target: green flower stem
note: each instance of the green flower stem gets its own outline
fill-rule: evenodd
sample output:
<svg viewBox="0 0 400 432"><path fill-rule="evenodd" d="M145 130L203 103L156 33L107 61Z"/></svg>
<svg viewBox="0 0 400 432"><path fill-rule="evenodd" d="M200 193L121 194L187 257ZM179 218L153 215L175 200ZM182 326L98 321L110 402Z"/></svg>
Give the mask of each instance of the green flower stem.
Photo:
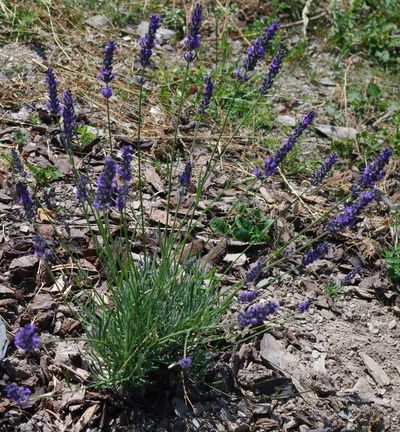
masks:
<svg viewBox="0 0 400 432"><path fill-rule="evenodd" d="M113 156L113 152L112 137L111 126L110 109L109 98L105 98L106 102L107 116L108 132L109 138L109 143L111 156Z"/></svg>
<svg viewBox="0 0 400 432"><path fill-rule="evenodd" d="M167 205L166 228L165 235L166 237L168 227L170 212L171 195L172 189L173 165L174 160L176 152L176 146L179 129L180 119L181 114L183 106L184 96L189 73L190 62L187 62L184 77L181 88L181 92L178 109L176 115L174 128L173 143L171 154L168 165L168 184Z"/></svg>
<svg viewBox="0 0 400 432"><path fill-rule="evenodd" d="M146 255L147 256L145 240L145 229L144 208L143 195L142 172L142 161L141 142L142 114L143 90L143 85L141 82L140 87L138 106L138 125L137 140L138 162L138 185L140 205L141 230L142 238L142 244L143 254L146 259ZM143 82L144 76L144 71L143 69L141 77Z"/></svg>

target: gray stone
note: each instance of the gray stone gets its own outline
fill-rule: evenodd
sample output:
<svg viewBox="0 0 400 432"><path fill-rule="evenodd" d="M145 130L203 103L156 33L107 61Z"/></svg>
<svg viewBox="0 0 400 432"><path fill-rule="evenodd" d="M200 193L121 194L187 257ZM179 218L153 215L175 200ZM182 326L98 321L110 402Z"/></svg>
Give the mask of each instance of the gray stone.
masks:
<svg viewBox="0 0 400 432"><path fill-rule="evenodd" d="M7 350L8 345L8 341L6 333L6 328L2 320L0 318L0 361L4 358Z"/></svg>
<svg viewBox="0 0 400 432"><path fill-rule="evenodd" d="M355 139L357 135L357 129L351 128L329 125L313 125L321 134L339 141L350 139Z"/></svg>
<svg viewBox="0 0 400 432"><path fill-rule="evenodd" d="M276 339L270 334L265 334L261 340L260 351L261 357L267 361L273 368L278 370L291 380L298 391L302 394L304 398L309 400L311 399L315 400L317 397L315 393L309 388L306 387L302 384L309 381L306 370L303 365L299 362L298 358L289 352L280 341Z"/></svg>
<svg viewBox="0 0 400 432"><path fill-rule="evenodd" d="M320 80L320 84L324 85L322 86L335 87L336 85L336 83L332 81L329 77L324 77Z"/></svg>
<svg viewBox="0 0 400 432"><path fill-rule="evenodd" d="M296 125L296 119L293 117L286 115L278 115L276 119L277 123L281 124L285 126L290 126L292 127Z"/></svg>
<svg viewBox="0 0 400 432"><path fill-rule="evenodd" d="M108 18L102 15L95 15L85 20L85 23L90 26L97 29L103 29L112 26L112 21Z"/></svg>

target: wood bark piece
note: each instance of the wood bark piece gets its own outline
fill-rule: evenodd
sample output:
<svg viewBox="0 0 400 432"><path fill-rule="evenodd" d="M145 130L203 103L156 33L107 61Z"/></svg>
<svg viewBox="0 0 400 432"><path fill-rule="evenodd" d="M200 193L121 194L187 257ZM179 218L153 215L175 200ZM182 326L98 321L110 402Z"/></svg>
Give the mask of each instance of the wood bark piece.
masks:
<svg viewBox="0 0 400 432"><path fill-rule="evenodd" d="M383 369L378 363L365 353L361 352L360 351L360 356L372 377L375 381L377 384L385 386L390 384L391 381L389 377Z"/></svg>
<svg viewBox="0 0 400 432"><path fill-rule="evenodd" d="M273 368L278 370L286 376L291 379L294 385L302 397L307 400L317 399L316 394L309 388L305 384L305 379L307 379L307 374L305 369L294 355L288 352L282 343L269 334L265 334L261 340L260 351L261 357L267 361Z"/></svg>

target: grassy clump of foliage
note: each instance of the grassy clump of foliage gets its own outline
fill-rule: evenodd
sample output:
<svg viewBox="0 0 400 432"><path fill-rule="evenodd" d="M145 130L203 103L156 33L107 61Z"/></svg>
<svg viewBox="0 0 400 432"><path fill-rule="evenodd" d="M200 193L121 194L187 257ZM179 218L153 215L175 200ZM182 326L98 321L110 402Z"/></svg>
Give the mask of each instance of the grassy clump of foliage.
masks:
<svg viewBox="0 0 400 432"><path fill-rule="evenodd" d="M399 6L398 0L357 0L346 2L335 2L333 10L334 17L333 21L332 40L341 50L341 54L345 56L349 53L354 53L363 52L369 59L385 65L394 65L400 63L399 51L400 39Z"/></svg>

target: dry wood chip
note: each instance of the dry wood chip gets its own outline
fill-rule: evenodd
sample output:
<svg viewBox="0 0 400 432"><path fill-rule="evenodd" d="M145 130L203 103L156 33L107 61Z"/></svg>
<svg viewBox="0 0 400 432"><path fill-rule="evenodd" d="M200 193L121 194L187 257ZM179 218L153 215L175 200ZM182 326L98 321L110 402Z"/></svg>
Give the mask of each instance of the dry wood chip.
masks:
<svg viewBox="0 0 400 432"><path fill-rule="evenodd" d="M145 170L145 177L148 183L150 183L157 192L164 192L165 188L163 183L160 177L156 171L153 166L147 166Z"/></svg>
<svg viewBox="0 0 400 432"><path fill-rule="evenodd" d="M80 418L76 424L75 428L76 432L81 432L86 426L90 421L99 408L99 404L95 404L87 409L86 410Z"/></svg>
<svg viewBox="0 0 400 432"><path fill-rule="evenodd" d="M361 357L369 372L377 384L385 386L390 384L391 380L381 366L373 359L365 353L361 352L360 353L360 357Z"/></svg>

